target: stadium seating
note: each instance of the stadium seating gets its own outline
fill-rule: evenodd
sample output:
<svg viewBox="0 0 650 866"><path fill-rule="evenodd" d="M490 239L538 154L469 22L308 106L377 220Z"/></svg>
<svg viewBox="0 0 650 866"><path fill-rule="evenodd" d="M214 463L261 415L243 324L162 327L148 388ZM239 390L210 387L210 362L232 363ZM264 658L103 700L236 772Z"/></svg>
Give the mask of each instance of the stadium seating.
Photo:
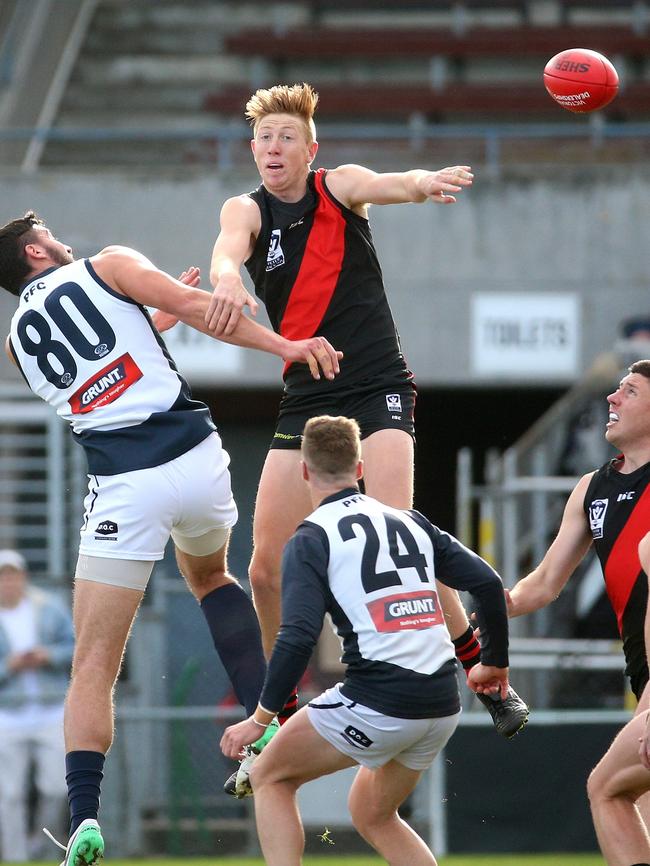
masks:
<svg viewBox="0 0 650 866"><path fill-rule="evenodd" d="M384 84L380 87L369 85L327 85L318 88L321 98L319 120L337 121L353 118L404 121L416 112L435 120L470 115L475 120L506 120L512 118L534 120L543 116L559 117L556 105L538 84L514 83L496 84L476 84L452 83L439 90L425 86ZM632 119L650 113L650 82L631 84L608 110L618 118ZM246 88L231 88L226 91L209 95L204 104L206 110L225 115L239 115L250 93Z"/></svg>
<svg viewBox="0 0 650 866"><path fill-rule="evenodd" d="M629 23L610 25L538 25L524 24L501 27L471 26L459 33L451 27L360 27L340 26L298 27L274 33L266 29L246 29L224 38L224 48L228 55L244 59L265 69L268 79L285 80L288 72L307 62L314 72L309 79L321 93L319 119L346 120L358 117L403 120L415 113L436 121L456 119L499 122L518 118L561 121L570 115L560 114L539 83L545 60L570 45L588 46L614 59L620 66L622 85L620 95L605 114L616 119L644 119L650 117L650 88L641 73L650 50L650 37L633 28L631 17ZM220 116L235 115L241 117L241 108L251 87L250 81L241 87L220 88L206 94L203 105L206 110ZM367 64L366 73L342 74L337 82L330 66L339 58L343 70L352 57L358 65ZM354 0L353 8L374 6L371 0Z"/></svg>
<svg viewBox="0 0 650 866"><path fill-rule="evenodd" d="M266 29L250 30L227 37L223 43L228 53L261 57L276 61L292 58L341 58L353 47L353 55L358 58L389 57L430 57L436 55L451 57L525 57L533 54L548 57L568 46L584 45L610 56L618 53L645 56L650 48L650 42L646 36L638 35L629 27L582 27L526 26L499 28L473 28L460 35L448 29L401 29L397 31L386 28L361 30L344 28L292 29L274 36Z"/></svg>
<svg viewBox="0 0 650 866"><path fill-rule="evenodd" d="M63 96L55 124L56 131L81 130L74 147L56 139L49 141L43 159L46 164L161 161L179 163L212 161L227 150L232 163L249 160L247 148L225 134L244 127L243 106L255 88L285 81L310 81L321 94L318 123L334 122L348 126L342 140L350 141L350 126L365 124L409 125L410 133L419 122L497 125L514 121L568 124L577 117L557 108L542 86L541 72L546 59L571 44L589 46L610 56L622 75L620 96L600 115L605 119L632 121L650 119L649 77L646 72L650 41L642 26L643 2L584 3L580 0L557 0L543 4L522 0L405 0L391 5L382 0L283 0L277 3L223 4L205 0L98 0L93 20ZM105 143L93 136L93 130L109 130ZM210 138L214 129L226 131Z"/></svg>

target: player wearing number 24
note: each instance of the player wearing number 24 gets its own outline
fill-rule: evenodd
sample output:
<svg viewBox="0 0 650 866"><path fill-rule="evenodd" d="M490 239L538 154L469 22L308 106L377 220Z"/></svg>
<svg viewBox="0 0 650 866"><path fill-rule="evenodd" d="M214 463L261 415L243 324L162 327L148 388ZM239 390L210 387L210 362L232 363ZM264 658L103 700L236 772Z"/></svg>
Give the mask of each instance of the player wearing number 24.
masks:
<svg viewBox="0 0 650 866"><path fill-rule="evenodd" d="M236 757L243 746L254 742L284 704L294 684L302 677L328 612L342 642L345 680L311 701L281 727L252 765L250 776L262 853L268 866L300 866L305 841L295 801L296 790L305 782L359 764L348 801L355 827L388 863L435 866L436 861L422 839L399 817L398 809L451 736L460 718L460 703L454 647L437 596L437 581L472 594L480 610L481 660L469 670L468 685L476 692L508 694L508 625L503 587L497 573L483 560L414 510L395 509L359 492L358 483L363 471L359 425L347 417L318 416L307 421L301 445L302 473L314 509L286 544L282 564L282 620L259 703L251 717L226 729L220 745L227 756Z"/></svg>
<svg viewBox="0 0 650 866"><path fill-rule="evenodd" d="M216 648L241 703L251 713L257 704L265 669L259 625L250 598L227 571L226 556L230 529L237 519L228 470L229 461L206 406L192 398L143 305L159 308L203 332L210 296L197 288L200 273L192 267L178 281L161 271L137 251L114 245L87 259L74 259L71 248L58 240L32 211L0 228L0 285L20 298L5 346L9 356L19 367L30 388L70 423L75 439L84 446L88 463L89 485L75 577L74 614L76 641L71 680L65 707L66 776L71 818L64 865L90 866L103 856L104 842L98 822L100 787L105 757L113 738L112 694L128 635L156 559L161 560L170 535L174 540L178 564L207 621ZM292 342L243 317L226 342L263 350L309 368L312 376L335 377L340 356L323 337Z"/></svg>

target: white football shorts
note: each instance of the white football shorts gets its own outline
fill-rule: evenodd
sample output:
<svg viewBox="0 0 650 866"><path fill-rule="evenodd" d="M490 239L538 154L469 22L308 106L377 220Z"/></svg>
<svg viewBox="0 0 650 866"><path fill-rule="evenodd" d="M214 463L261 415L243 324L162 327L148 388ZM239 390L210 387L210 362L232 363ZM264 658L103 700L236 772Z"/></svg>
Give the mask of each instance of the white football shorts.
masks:
<svg viewBox="0 0 650 866"><path fill-rule="evenodd" d="M184 454L160 466L108 476L89 475L89 491L84 502L84 522L80 531L79 555L84 556L128 560L156 561L163 558L165 548L171 535L179 548L193 555L207 555L219 549L227 538L227 530L237 522L237 509L232 495L228 453L223 449L219 435L215 432ZM223 543L208 550L200 543L204 537L221 538Z"/></svg>
<svg viewBox="0 0 650 866"><path fill-rule="evenodd" d="M355 760L360 765L373 769L383 766L393 759L410 769L419 771L427 769L449 740L456 728L460 717L460 712L446 717L426 719L407 719L387 716L347 698L340 693L340 683L326 691L308 704L307 710L310 722L318 733L339 751Z"/></svg>

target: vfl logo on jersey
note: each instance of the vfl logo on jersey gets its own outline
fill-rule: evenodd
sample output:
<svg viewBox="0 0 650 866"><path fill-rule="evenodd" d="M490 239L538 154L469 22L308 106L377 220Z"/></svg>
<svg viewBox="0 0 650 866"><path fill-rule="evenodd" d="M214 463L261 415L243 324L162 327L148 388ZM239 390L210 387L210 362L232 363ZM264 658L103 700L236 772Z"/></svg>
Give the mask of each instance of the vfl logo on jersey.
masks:
<svg viewBox="0 0 650 866"><path fill-rule="evenodd" d="M423 630L443 623L443 618L436 592L431 590L417 592L407 592L389 596L370 602L367 605L371 617L378 632L397 632L407 630Z"/></svg>
<svg viewBox="0 0 650 866"><path fill-rule="evenodd" d="M119 398L123 393L127 389L141 378L143 374L129 353L126 353L84 383L71 397L69 401L73 414L85 414L110 403Z"/></svg>
<svg viewBox="0 0 650 866"><path fill-rule="evenodd" d="M402 410L401 397L399 394L386 394L386 400L387 408L390 413L396 412L401 414Z"/></svg>
<svg viewBox="0 0 650 866"><path fill-rule="evenodd" d="M599 539L603 537L603 528L604 520L608 505L608 499L600 499L592 501L589 505L589 524L593 539Z"/></svg>
<svg viewBox="0 0 650 866"><path fill-rule="evenodd" d="M274 229L271 233L268 253L267 258L266 273L284 264L285 260L283 251L280 244L281 236L281 231L278 229Z"/></svg>

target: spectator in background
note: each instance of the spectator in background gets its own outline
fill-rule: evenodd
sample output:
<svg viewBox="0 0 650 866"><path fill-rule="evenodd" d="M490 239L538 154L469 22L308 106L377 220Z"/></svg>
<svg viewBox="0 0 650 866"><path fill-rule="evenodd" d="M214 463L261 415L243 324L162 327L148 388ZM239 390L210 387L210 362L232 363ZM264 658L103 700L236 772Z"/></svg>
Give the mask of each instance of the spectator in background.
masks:
<svg viewBox="0 0 650 866"><path fill-rule="evenodd" d="M67 789L64 776L65 754L63 732L63 709L73 651L74 638L71 615L54 596L30 585L24 556L14 550L0 550L0 768L0 853L2 861L25 861L38 852L29 845L29 812L28 805L30 770L33 764L35 784L38 794L38 828L44 824L63 830Z"/></svg>

